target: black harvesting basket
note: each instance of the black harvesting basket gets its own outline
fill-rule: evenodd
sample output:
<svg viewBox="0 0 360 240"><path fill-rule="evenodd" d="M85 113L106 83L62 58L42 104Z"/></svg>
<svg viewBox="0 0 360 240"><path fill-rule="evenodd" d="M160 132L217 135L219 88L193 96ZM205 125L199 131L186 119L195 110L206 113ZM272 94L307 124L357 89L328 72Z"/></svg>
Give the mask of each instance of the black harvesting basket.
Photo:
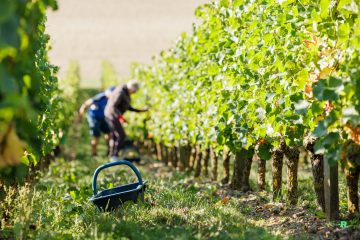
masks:
<svg viewBox="0 0 360 240"><path fill-rule="evenodd" d="M92 186L94 195L90 199L100 210L105 211L111 211L117 208L127 201L132 201L136 203L139 200L144 201L145 182L142 181L141 175L137 168L130 162L125 160L119 160L117 161L105 164L97 168L94 173L93 178ZM102 170L114 166L118 165L126 165L130 167L135 173L138 179L138 183L132 183L104 190L98 193L97 191L97 187L96 183L98 174Z"/></svg>

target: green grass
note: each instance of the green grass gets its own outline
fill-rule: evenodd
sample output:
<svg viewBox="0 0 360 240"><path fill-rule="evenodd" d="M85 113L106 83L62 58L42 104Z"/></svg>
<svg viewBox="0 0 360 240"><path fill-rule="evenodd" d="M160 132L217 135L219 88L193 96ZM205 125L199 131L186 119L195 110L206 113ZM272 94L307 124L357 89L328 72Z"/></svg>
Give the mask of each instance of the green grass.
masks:
<svg viewBox="0 0 360 240"><path fill-rule="evenodd" d="M144 179L148 181L145 197L146 201L139 204L127 203L115 212L105 213L99 212L89 200L92 194L91 184L93 171L101 164L106 163L108 159L104 157L89 158L90 148L86 124L82 123L81 128L81 138L76 140L74 132L70 133L65 148L66 157L56 159L45 172L39 173L35 184L16 188L10 187L6 188L7 197L2 204L2 209L7 209L6 214L10 219L3 219L1 223L2 229L1 238L14 237L18 239L157 239L161 238L168 239L276 239L280 237L273 236L263 228L248 223L236 201L231 200L227 205L221 204L221 199L213 194L216 188L213 184L187 184L187 173L179 173L169 174L169 169L164 168L154 172L147 167L153 161L149 158L144 159L147 164L139 167ZM99 184L105 188L115 184L127 182L128 173L119 168L99 176ZM68 159L72 152L76 151L75 160L69 161ZM106 153L103 143L99 150L100 155Z"/></svg>
<svg viewBox="0 0 360 240"><path fill-rule="evenodd" d="M255 212L256 205L248 203L252 200L246 197L236 198L237 193L226 192L225 194L234 194L226 205L217 192L219 185L214 183L210 183L205 179L194 179L191 172L175 172L166 167L159 166L154 167L155 161L149 156L144 156L143 164L138 166L144 179L148 181L145 196L145 202L137 204L127 203L115 212L107 213L100 212L89 200L92 194L91 184L93 171L100 165L108 161L107 157L90 157L90 140L85 120L78 128L74 127L69 134L63 150L63 156L53 161L47 170L38 173L37 178L34 184L17 187L6 187L6 199L0 202L1 225L0 238L19 239L157 239L161 238L168 239L281 239L273 234L287 236L279 230L271 227L267 229L260 226L266 226L267 218ZM299 182L299 207L304 206L310 212L319 218L324 218L324 214L317 209L310 168L301 163L298 176ZM99 176L98 183L100 189L108 188L118 184L122 184L135 181L135 177L124 168L120 167L103 171ZM253 196L255 200L262 204L271 202L271 161L267 165L267 192L257 193ZM342 214L346 214L346 192L344 175L340 173L340 205ZM251 187L256 190L256 177L257 162L252 165L251 178ZM283 202L286 198L286 167L283 169ZM104 156L106 151L103 141L99 147L99 155ZM297 235L289 238L302 239L308 239L317 236ZM94 90L83 91L83 99L96 93ZM348 224L358 225L359 217ZM290 216L285 216L278 221L286 220ZM220 178L224 175L220 166ZM300 232L302 225L298 224Z"/></svg>

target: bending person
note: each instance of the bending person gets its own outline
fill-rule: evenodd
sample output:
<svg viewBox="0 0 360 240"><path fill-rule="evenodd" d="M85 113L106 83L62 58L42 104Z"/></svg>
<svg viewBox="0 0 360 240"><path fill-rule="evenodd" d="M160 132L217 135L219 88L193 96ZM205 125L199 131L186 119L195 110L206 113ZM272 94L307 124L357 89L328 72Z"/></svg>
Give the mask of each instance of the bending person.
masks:
<svg viewBox="0 0 360 240"><path fill-rule="evenodd" d="M136 109L131 106L131 94L138 92L139 85L136 81L132 80L126 84L118 86L113 92L105 108L105 119L110 129L110 144L109 142L110 150L110 157L117 157L124 143L126 135L123 127L120 121L124 118L122 116L127 110L135 112L145 112L149 109L144 109L142 110Z"/></svg>
<svg viewBox="0 0 360 240"><path fill-rule="evenodd" d="M104 133L104 137L107 144L108 151L107 156L109 153L109 136L110 130L105 120L104 111L107 103L112 91L116 88L115 87L111 87L104 92L100 93L89 99L84 102L81 106L79 110L79 123L84 115L86 110L88 109L87 114L87 119L89 126L90 130L90 134L92 137L91 141L92 153L93 156L97 156L97 147L101 133Z"/></svg>

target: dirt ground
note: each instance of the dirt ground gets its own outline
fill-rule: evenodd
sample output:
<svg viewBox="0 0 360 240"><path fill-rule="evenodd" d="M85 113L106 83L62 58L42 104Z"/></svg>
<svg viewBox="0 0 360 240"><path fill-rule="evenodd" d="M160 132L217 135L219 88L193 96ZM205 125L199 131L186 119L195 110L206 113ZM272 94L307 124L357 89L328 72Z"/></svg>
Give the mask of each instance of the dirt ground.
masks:
<svg viewBox="0 0 360 240"><path fill-rule="evenodd" d="M83 80L82 85L95 87L99 86L100 66L102 60L108 60L113 64L121 77L127 77L130 72L130 66L132 62L150 63L153 56L170 47L171 45L183 31L191 32L192 24L195 20L194 11L200 5L210 0L138 0L134 1L124 0L58 0L59 10L55 12L50 11L48 14L47 31L50 35L53 48L50 54L51 61L61 67L60 76L64 76L69 60L74 59L80 62Z"/></svg>
<svg viewBox="0 0 360 240"><path fill-rule="evenodd" d="M256 226L265 228L274 235L280 236L286 239L310 239L319 240L326 239L355 240L360 239L360 231L352 226L341 227L341 220L337 221L329 222L322 217L318 217L310 210L309 205L306 201L300 202L295 206L288 205L284 202L271 202L271 193L263 191L262 192L252 191L246 193L230 189L228 184L223 185L217 182L213 182L204 180L196 179L190 177L182 183L184 187L195 184L206 187L208 183L215 185L216 189L212 194L221 198L223 204L227 204L231 201L235 202L239 211L244 215L248 222ZM173 172L166 167L162 163L156 162L149 165L149 169L154 172L154 176L159 177L170 176Z"/></svg>

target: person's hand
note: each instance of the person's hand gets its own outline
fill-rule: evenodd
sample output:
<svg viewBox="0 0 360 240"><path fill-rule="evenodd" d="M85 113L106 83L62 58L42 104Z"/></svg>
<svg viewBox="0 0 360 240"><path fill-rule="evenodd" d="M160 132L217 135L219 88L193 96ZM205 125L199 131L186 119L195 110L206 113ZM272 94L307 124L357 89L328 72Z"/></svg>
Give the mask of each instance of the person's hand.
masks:
<svg viewBox="0 0 360 240"><path fill-rule="evenodd" d="M80 124L82 120L83 116L83 114L81 114L80 111L76 118L75 122L76 124Z"/></svg>
<svg viewBox="0 0 360 240"><path fill-rule="evenodd" d="M75 124L80 124L84 116L84 114L85 112L83 107L82 106L79 110L77 117L75 122L77 123Z"/></svg>
<svg viewBox="0 0 360 240"><path fill-rule="evenodd" d="M126 123L127 122L125 118L124 119L123 115L119 115L118 118L119 122L122 124Z"/></svg>
<svg viewBox="0 0 360 240"><path fill-rule="evenodd" d="M82 119L83 118L78 115L75 120L75 124L78 125L81 123Z"/></svg>
<svg viewBox="0 0 360 240"><path fill-rule="evenodd" d="M142 112L148 112L149 110L149 108L147 107L143 109Z"/></svg>

